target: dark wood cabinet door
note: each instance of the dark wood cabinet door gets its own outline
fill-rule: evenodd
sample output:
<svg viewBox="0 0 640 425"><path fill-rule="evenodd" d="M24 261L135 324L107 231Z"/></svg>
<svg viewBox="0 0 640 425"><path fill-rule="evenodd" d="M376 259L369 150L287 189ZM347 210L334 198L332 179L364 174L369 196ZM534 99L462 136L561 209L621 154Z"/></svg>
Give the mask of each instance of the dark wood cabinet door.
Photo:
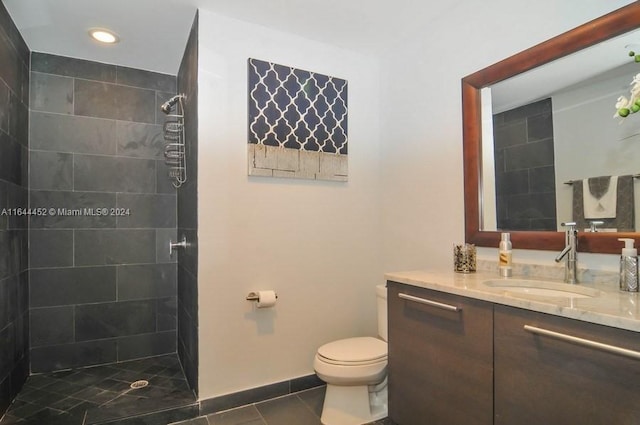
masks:
<svg viewBox="0 0 640 425"><path fill-rule="evenodd" d="M609 346L640 351L640 334L633 332L520 309L496 305L494 314L495 398L495 424L500 425L569 425L573 424L588 425L640 425L640 360L628 356L607 351ZM592 341L604 345L592 345ZM550 336L546 331L554 332Z"/></svg>
<svg viewBox="0 0 640 425"><path fill-rule="evenodd" d="M389 416L396 424L403 425L488 425L493 422L493 304L397 283L388 282L389 345ZM419 300L433 301L440 304L428 305Z"/></svg>

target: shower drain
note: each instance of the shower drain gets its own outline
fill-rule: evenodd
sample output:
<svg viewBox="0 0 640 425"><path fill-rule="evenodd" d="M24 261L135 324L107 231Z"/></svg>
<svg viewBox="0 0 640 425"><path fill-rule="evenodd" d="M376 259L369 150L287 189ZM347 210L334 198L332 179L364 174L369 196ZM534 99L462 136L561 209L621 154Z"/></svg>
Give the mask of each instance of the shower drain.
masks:
<svg viewBox="0 0 640 425"><path fill-rule="evenodd" d="M133 381L130 385L130 388L133 389L139 389L148 386L149 382L146 380L139 380L134 382Z"/></svg>

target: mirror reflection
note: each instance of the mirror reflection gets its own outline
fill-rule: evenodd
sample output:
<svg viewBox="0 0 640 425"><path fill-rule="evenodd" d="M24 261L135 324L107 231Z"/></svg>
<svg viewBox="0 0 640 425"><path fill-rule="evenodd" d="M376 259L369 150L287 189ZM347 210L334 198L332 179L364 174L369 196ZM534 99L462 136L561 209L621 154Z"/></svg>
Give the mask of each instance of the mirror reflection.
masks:
<svg viewBox="0 0 640 425"><path fill-rule="evenodd" d="M640 30L622 35L482 89L482 177L482 230L562 230L561 223L576 220L581 231L633 232L640 228L638 213L640 179L635 178L640 172L640 113L631 113L625 118L618 116L616 105L620 96L631 97L632 81L640 71L640 66L628 52L640 53Z"/></svg>

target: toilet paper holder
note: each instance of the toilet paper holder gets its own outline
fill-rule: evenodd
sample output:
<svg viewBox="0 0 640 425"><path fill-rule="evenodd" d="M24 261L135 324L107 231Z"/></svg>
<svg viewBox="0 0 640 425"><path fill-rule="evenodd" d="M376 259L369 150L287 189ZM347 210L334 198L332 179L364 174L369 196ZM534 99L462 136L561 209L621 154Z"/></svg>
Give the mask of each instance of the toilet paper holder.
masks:
<svg viewBox="0 0 640 425"><path fill-rule="evenodd" d="M251 301L259 301L259 296L258 292L251 292L246 296L246 300ZM277 300L278 296L276 293L276 298Z"/></svg>

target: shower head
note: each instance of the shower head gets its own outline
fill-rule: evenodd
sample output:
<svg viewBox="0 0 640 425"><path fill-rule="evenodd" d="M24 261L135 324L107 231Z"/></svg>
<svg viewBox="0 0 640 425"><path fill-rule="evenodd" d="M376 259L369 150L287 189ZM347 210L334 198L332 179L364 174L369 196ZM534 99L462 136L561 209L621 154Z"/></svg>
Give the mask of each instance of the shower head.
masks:
<svg viewBox="0 0 640 425"><path fill-rule="evenodd" d="M173 107L181 98L185 98L185 95L181 94L177 94L179 95L174 96L161 105L161 109L165 114L169 114L171 111Z"/></svg>

